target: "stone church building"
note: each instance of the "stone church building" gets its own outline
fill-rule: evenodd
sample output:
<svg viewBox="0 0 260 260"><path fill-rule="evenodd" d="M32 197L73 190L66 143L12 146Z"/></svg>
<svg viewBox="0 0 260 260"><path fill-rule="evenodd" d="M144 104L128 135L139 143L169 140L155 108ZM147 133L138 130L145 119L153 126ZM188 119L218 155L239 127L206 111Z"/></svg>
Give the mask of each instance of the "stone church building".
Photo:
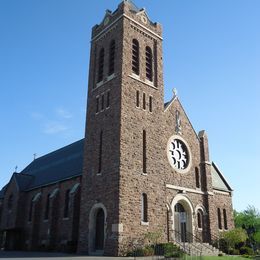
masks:
<svg viewBox="0 0 260 260"><path fill-rule="evenodd" d="M85 138L34 160L19 173L14 172L8 184L0 191L0 246L5 249L38 250L51 250L110 255L124 255L134 240L140 240L149 232L161 233L161 242L171 241L192 243L195 236L205 242L210 242L223 231L233 228L232 190L216 164L210 161L207 135L205 131L195 132L175 92L171 100L164 104L163 62L162 55L162 28L160 24L152 22L144 9L138 9L130 0L123 0L114 12L107 10L103 20L92 28Z"/></svg>

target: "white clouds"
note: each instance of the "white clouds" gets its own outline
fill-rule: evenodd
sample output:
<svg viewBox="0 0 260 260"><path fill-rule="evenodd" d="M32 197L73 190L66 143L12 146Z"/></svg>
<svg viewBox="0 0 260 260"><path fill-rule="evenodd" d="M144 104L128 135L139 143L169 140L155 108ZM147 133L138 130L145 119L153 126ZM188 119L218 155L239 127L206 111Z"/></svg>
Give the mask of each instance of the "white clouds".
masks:
<svg viewBox="0 0 260 260"><path fill-rule="evenodd" d="M46 116L43 114L36 111L30 113L31 117L35 120L39 122L40 122L40 126L44 134L53 135L62 133L66 133L71 128L70 125L70 121L73 117L72 113L71 113L67 110L61 107L57 108L52 111L52 116Z"/></svg>
<svg viewBox="0 0 260 260"><path fill-rule="evenodd" d="M46 134L58 134L66 131L70 128L69 127L62 123L57 121L49 121L51 122L47 122L44 126L43 132Z"/></svg>
<svg viewBox="0 0 260 260"><path fill-rule="evenodd" d="M64 119L68 119L72 118L72 114L68 111L63 108L58 108L57 110L56 108L56 112L55 110L57 116L59 116L59 117Z"/></svg>

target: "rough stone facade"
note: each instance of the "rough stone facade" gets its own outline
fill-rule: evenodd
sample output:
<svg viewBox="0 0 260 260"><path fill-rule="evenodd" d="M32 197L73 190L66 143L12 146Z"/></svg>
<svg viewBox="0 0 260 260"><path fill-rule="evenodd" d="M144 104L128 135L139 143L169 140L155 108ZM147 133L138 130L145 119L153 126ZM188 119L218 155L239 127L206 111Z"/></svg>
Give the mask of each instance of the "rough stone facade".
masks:
<svg viewBox="0 0 260 260"><path fill-rule="evenodd" d="M79 174L44 184L32 189L21 188L25 182L29 185L32 180L28 170L24 170L25 174L14 174L9 183L0 193L0 244L7 249L74 251L97 255L125 255L127 251L132 249L133 243L142 240L148 232L160 233L160 241L192 242L194 236L198 237L204 242L209 242L222 232L234 227L232 208L232 190L215 164L210 161L206 131L195 132L177 96L165 104L164 95L162 48L162 26L152 22L144 10L136 8L130 0L119 3L117 10L113 12L107 11L103 21L92 29L86 126L86 137L84 141L84 155L81 160L72 163L81 168ZM65 168L62 162L62 151L60 157L52 165L61 164L59 172L65 171L71 165L68 161ZM68 214L64 218L66 195L69 189L69 199ZM134 55L139 66L139 73L133 70ZM138 54L133 49L133 40L138 43ZM48 219L45 213L48 204ZM72 158L69 151L66 158ZM73 150L76 157L79 152ZM83 159L83 171L80 165ZM48 168L42 174L48 174Z"/></svg>
<svg viewBox="0 0 260 260"><path fill-rule="evenodd" d="M160 232L162 241L172 240L176 238L175 212L174 208L177 203L183 204L186 214L187 230L194 235L199 236L204 241L210 241L214 236L219 234L217 207L221 208L221 217L223 222L223 208L226 210L227 229L233 228L231 189L225 181L227 190L219 191L213 187L211 173L212 166L209 157L207 136L205 132L196 133L180 103L178 97L174 97L168 104L164 104L162 46L162 29L159 24L151 22L144 10L137 10L130 1L123 1L115 12L108 11L100 24L93 27L90 61L87 116L85 153L81 202L80 234L78 251L92 254L101 253L108 255L124 255L133 241L143 238L147 232ZM189 170L185 173L178 172L171 166L167 158L167 145L169 138L174 135L185 140L189 148L190 158ZM96 215L92 211L97 212L101 207L104 212L104 250L95 250L96 236ZM132 72L132 53L133 38L139 42L139 76ZM110 90L110 108L97 113L97 97ZM109 75L109 58L110 44L114 39L116 47L115 56L115 71L113 75ZM152 67L153 73L151 81L147 79L146 70L147 63L146 50L147 45L152 51ZM148 221L142 221L142 193L147 195L148 207ZM99 56L103 47L105 54L103 72L103 80L99 83L98 76L100 63ZM203 214L203 226L199 228L197 224L197 214L199 209ZM181 132L176 132L176 112L181 122ZM143 130L146 137L145 159L143 155ZM196 186L195 167L199 173L199 187ZM99 156L102 157L102 168L100 172L100 163ZM143 169L143 159L146 160L146 170ZM150 96L152 100L152 111L150 111ZM139 92L139 104L137 104L137 92ZM102 152L100 152L100 143L102 143Z"/></svg>

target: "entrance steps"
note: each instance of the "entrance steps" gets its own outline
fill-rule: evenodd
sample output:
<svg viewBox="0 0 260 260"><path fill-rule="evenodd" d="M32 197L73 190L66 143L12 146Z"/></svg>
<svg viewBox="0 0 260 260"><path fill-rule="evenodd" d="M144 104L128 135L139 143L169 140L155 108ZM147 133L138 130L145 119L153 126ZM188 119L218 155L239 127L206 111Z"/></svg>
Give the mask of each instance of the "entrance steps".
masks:
<svg viewBox="0 0 260 260"><path fill-rule="evenodd" d="M179 243L177 244L183 251L192 256L217 256L220 254L225 255L222 251L217 248L213 246L208 243L190 242L186 242L184 243Z"/></svg>

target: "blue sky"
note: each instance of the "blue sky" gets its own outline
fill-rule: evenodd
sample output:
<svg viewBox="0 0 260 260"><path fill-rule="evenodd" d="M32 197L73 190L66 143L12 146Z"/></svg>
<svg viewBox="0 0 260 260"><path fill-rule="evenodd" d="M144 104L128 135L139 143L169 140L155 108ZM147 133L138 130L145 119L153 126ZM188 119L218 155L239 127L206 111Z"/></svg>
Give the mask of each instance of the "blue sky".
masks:
<svg viewBox="0 0 260 260"><path fill-rule="evenodd" d="M234 190L234 209L243 210L249 203L260 209L260 172L259 168L260 158L260 6L260 0L166 0L162 1L136 0L135 3L140 7L145 7L151 19L162 24L164 31L163 36L165 95L165 102L171 98L173 86L177 88L179 97L196 130L206 129L209 138L211 159L217 163ZM95 24L101 22L106 9L115 10L120 1L108 0L87 1L83 0L0 0L0 111L1 125L0 166L0 187L7 183L16 166L20 172L32 160L34 152L40 156L84 137L85 114L91 28Z"/></svg>

